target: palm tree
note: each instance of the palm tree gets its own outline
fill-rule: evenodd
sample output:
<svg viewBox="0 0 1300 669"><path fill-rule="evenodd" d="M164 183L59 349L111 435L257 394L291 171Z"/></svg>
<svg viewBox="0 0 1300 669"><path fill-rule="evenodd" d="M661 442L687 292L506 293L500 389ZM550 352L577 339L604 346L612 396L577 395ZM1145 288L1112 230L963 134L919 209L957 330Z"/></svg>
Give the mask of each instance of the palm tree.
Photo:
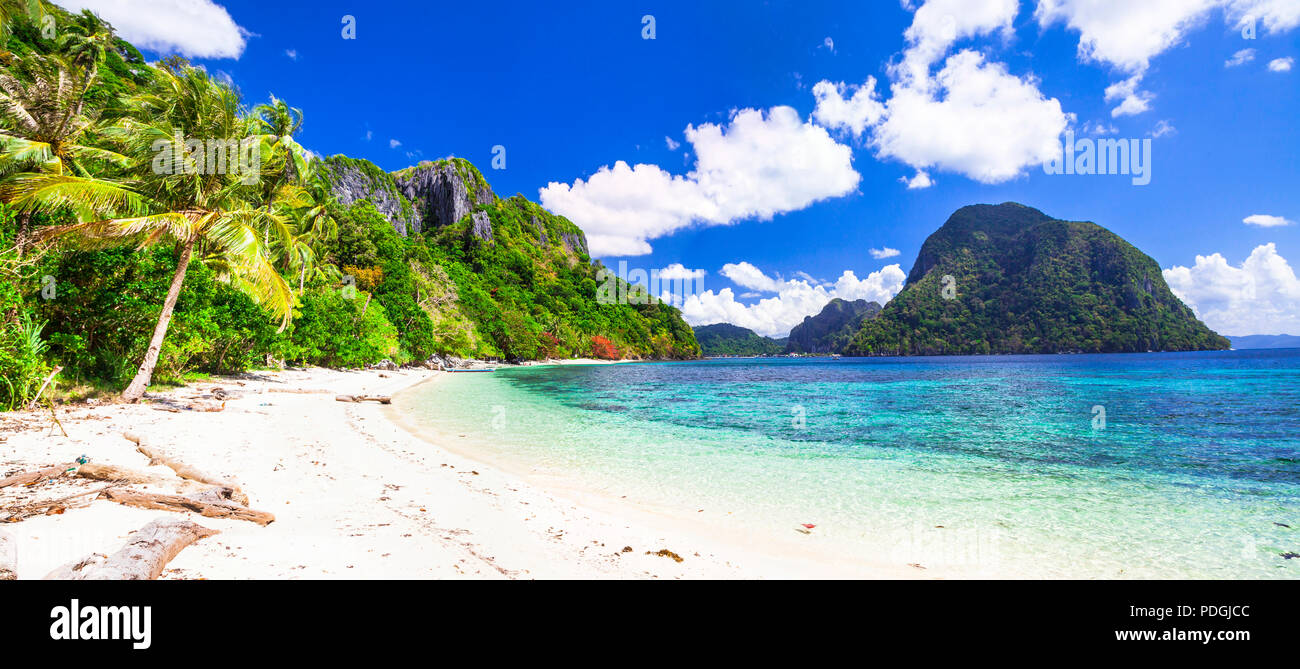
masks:
<svg viewBox="0 0 1300 669"><path fill-rule="evenodd" d="M24 16L34 22L39 22L45 15L44 3L39 0L0 0L0 38L7 38L11 33L11 22L20 17Z"/></svg>
<svg viewBox="0 0 1300 669"><path fill-rule="evenodd" d="M188 267L197 256L231 284L244 291L281 319L281 329L288 326L294 301L292 291L273 266L262 233L274 229L281 238L291 229L286 218L261 206L256 169L267 148L254 122L243 114L236 92L197 69L175 61L162 64L155 89L128 101L129 115L104 132L131 158L133 177L124 188L86 177L24 173L0 187L0 198L23 211L59 211L74 208L81 222L49 228L37 237L41 240L63 239L90 246L135 243L142 247L163 243L173 244L179 252L177 266L144 359L122 398L134 402L142 397L152 377ZM232 162L216 162L213 151L236 148L237 156L223 155Z"/></svg>
<svg viewBox="0 0 1300 669"><path fill-rule="evenodd" d="M89 177L97 164L124 166L129 161L121 154L91 145L88 139L95 127L95 120L83 114L83 99L88 85L80 82L75 72L60 57L29 54L13 68L0 72L0 177L20 172L39 172L57 176ZM30 211L20 215L17 245L20 257L27 243L30 224Z"/></svg>
<svg viewBox="0 0 1300 669"><path fill-rule="evenodd" d="M59 39L60 50L65 54L69 61L81 71L82 89L77 110L78 115L85 98L98 73L99 67L108 52L114 48L115 38L111 28L96 15L88 10L83 10L82 14L76 17L71 25L67 26Z"/></svg>
<svg viewBox="0 0 1300 669"><path fill-rule="evenodd" d="M284 101L272 95L270 103L258 105L254 110L254 121L268 147L268 161L264 164L262 184L264 199L269 209L282 193L282 189L289 185L303 185L307 170L308 152L293 138L301 129L304 115L300 109L291 107Z"/></svg>

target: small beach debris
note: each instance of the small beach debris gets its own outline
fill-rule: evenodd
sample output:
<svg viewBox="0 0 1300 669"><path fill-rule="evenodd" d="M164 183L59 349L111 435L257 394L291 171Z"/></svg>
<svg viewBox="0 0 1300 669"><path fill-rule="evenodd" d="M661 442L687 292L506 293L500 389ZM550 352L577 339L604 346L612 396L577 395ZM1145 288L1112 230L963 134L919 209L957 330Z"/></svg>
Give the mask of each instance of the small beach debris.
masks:
<svg viewBox="0 0 1300 669"><path fill-rule="evenodd" d="M1281 527L1290 529L1291 527L1290 525L1278 522L1274 522L1274 525Z"/></svg>
<svg viewBox="0 0 1300 669"><path fill-rule="evenodd" d="M1287 560L1300 558L1300 553L1290 552L1280 554L1282 557Z"/></svg>
<svg viewBox="0 0 1300 669"><path fill-rule="evenodd" d="M803 534L811 534L811 532L816 526L815 524L807 523L803 523L795 527L795 530Z"/></svg>
<svg viewBox="0 0 1300 669"><path fill-rule="evenodd" d="M676 562L680 563L685 560L677 554L665 548L655 552L646 551L646 555L652 555L671 558Z"/></svg>
<svg viewBox="0 0 1300 669"><path fill-rule="evenodd" d="M16 545L12 536L0 530L0 581L13 580L17 580L16 566L17 562L17 550Z"/></svg>
<svg viewBox="0 0 1300 669"><path fill-rule="evenodd" d="M927 569L926 568L920 564L918 563L909 563L908 566L923 570Z"/></svg>
<svg viewBox="0 0 1300 669"><path fill-rule="evenodd" d="M630 546L625 546L622 550L621 552L626 553L628 553L633 552L633 548Z"/></svg>
<svg viewBox="0 0 1300 669"><path fill-rule="evenodd" d="M376 395L372 396L366 395L337 395L335 399L340 402L344 402L359 403L369 401L374 401L383 404L391 404L392 400L390 396Z"/></svg>

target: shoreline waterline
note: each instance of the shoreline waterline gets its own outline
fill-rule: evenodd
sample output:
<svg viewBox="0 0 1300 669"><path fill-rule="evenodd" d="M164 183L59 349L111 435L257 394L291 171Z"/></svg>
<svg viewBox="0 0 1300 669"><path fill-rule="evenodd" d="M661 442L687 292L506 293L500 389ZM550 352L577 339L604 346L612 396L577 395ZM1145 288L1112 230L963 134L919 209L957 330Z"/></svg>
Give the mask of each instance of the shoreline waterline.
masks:
<svg viewBox="0 0 1300 669"><path fill-rule="evenodd" d="M665 536L665 542L701 546L745 570L745 577L818 579L828 578L930 579L961 576L942 570L919 568L902 563L871 563L846 558L815 535L800 535L791 525L791 540L726 526L726 518L713 513L699 519L689 505L667 505L648 500L629 499L574 476L554 476L540 473L520 460L504 456L486 447L494 440L490 433L448 432L420 422L413 414L411 401L424 401L455 392L447 387L450 374L437 374L394 393L392 405L381 408L384 416L389 422L422 442L520 480L576 508L589 510L627 525L649 529ZM1016 578L1016 574L981 574L993 578ZM603 364L653 364L640 361L616 361ZM575 363L560 363L552 365L531 365L527 368L554 367ZM438 396L420 393L436 387Z"/></svg>
<svg viewBox="0 0 1300 669"><path fill-rule="evenodd" d="M1193 422L1189 436L1169 432L1164 413L1225 414L1236 420L1269 419L1263 427L1285 436L1290 415L1252 397L1238 398L1217 388L1248 387L1280 365L1294 376L1294 360L1245 355L1174 358L1041 356L1028 361L862 361L873 381L865 385L846 377L825 384L825 374L862 374L850 361L735 361L591 369L509 370L490 379L457 380L444 400L426 397L422 406L405 405L420 427L459 447L470 443L473 457L588 505L645 512L750 546L791 547L825 561L924 570L924 576L1015 578L1295 578L1291 565L1280 557L1293 543L1280 527L1294 524L1292 469L1260 460L1258 439L1216 423ZM865 409L847 412L861 427L772 433L783 418L762 400L782 392L800 397L817 429L835 428L839 395L857 395ZM1108 397L1113 412L1109 429L1088 428L1093 397ZM816 372L808 383L784 389L789 371ZM1262 454L1293 450L1287 436ZM1209 475L1207 456L1220 461L1223 474ZM701 404L689 396L701 382L708 397ZM804 520L817 525L809 537L795 533ZM1208 390L1188 396L1186 377ZM506 428L489 429L494 418L508 418ZM748 369L746 384L727 375ZM1245 413L1233 408L1244 402L1255 410Z"/></svg>

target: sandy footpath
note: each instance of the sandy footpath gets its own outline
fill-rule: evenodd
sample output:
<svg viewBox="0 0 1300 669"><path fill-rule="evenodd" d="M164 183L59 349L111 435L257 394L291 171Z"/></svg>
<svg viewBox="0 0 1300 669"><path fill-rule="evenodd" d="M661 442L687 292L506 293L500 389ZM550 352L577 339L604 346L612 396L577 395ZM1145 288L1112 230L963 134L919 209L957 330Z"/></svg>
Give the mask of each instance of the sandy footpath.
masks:
<svg viewBox="0 0 1300 669"><path fill-rule="evenodd" d="M719 539L706 529L626 508L582 504L450 451L400 426L390 406L335 402L335 394L394 394L421 382L436 383L447 373L417 370L379 372L312 369L254 373L202 382L151 397L148 404L59 407L58 416L69 437L63 437L46 412L0 414L0 477L88 456L91 462L155 473L165 483L134 488L171 494L188 491L167 467L153 466L121 434L128 430L140 434L186 464L241 485L252 507L277 516L270 526L185 515L221 533L185 549L168 567L164 579L684 578L919 577L907 570L832 563L813 555ZM183 514L129 508L91 495L73 501L62 514L37 516L0 526L16 540L18 578L39 579L60 565L90 554L116 552L129 532L160 516ZM34 485L0 489L0 509L103 487L103 482L63 478ZM158 407L221 404L213 389L227 393L223 412L165 411ZM285 389L329 391L325 393L285 393ZM683 559L653 554L666 549Z"/></svg>

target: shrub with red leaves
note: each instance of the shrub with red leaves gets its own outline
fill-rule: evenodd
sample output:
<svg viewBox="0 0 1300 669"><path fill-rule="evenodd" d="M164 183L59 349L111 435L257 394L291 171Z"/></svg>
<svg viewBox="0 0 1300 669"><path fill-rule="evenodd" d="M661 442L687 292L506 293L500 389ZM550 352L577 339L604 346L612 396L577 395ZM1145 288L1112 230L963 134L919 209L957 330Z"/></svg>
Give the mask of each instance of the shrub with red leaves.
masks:
<svg viewBox="0 0 1300 669"><path fill-rule="evenodd" d="M619 360L621 357L617 349L610 340L601 336L593 336L591 341L592 349L592 354L596 359L611 360Z"/></svg>

